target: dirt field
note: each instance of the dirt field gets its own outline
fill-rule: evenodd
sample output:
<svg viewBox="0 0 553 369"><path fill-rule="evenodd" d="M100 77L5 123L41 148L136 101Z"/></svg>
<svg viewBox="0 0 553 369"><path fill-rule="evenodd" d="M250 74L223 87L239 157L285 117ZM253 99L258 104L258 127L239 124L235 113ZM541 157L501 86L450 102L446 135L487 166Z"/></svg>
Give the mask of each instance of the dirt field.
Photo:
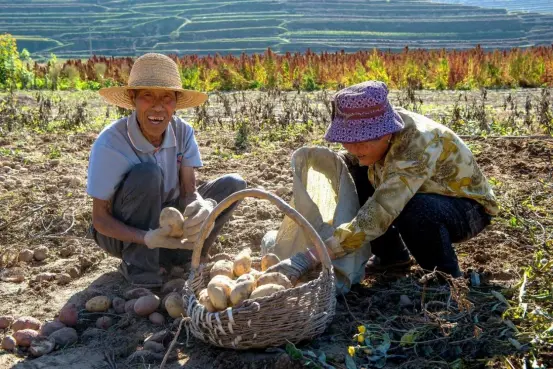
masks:
<svg viewBox="0 0 553 369"><path fill-rule="evenodd" d="M515 300L525 267L532 264L538 248L550 240L553 223L549 217L553 188L551 184L553 141L522 138L473 138L467 140L500 200L502 213L484 233L456 247L466 279L449 285L420 280L424 273L416 266L406 275L370 275L348 295L339 297L335 321L320 338L297 345L297 349L238 352L211 347L191 337L186 346L186 334L181 334L177 344L178 360L169 362L166 368L301 368L307 361L313 367L351 368L346 360L348 346L356 346L357 327L363 323L379 342L386 336L391 342L384 359L368 352L355 355L357 367L444 368L510 367L517 368L530 359L530 338L516 321L517 329L505 313L510 307L504 297ZM116 271L118 260L108 256L95 245L89 234L91 202L85 192L87 159L98 130L60 133L21 132L5 134L0 143L0 315L33 316L43 322L53 320L66 302L73 302L82 310L87 299L98 295L121 296L129 287ZM163 327L153 325L146 319L124 314L114 317L115 325L106 331L93 328L97 316L82 311L77 329L80 338L76 344L36 359L30 359L24 349L11 353L0 351L0 367L33 368L157 368L161 360L131 355L142 348L144 337L163 329L176 330L170 319ZM321 129L290 139L257 142L250 138L250 150L233 154L236 131L213 129L199 130L197 135L205 166L198 173L202 182L232 171L241 174L251 186L284 193L283 198L289 201L292 187L289 158L294 150L305 144L320 143ZM247 199L219 237L214 252L233 252L247 246L259 253L261 239L266 231L278 228L282 217L275 207L263 201ZM17 262L18 251L27 248L33 250L40 246L48 247L48 257L43 261ZM42 273L62 273L76 267L76 276L67 284L35 280ZM546 366L553 365L551 348L538 359ZM476 274L481 284L474 284ZM320 359L310 358L312 352Z"/></svg>

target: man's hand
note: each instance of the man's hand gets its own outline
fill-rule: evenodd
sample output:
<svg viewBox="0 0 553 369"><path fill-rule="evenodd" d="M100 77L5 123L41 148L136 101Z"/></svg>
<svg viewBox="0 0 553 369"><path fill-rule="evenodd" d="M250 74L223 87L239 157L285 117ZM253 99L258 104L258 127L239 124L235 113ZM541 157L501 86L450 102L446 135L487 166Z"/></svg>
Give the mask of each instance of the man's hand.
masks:
<svg viewBox="0 0 553 369"><path fill-rule="evenodd" d="M195 243L185 239L181 239L170 237L171 228L168 226L163 228L158 228L147 232L144 237L144 242L148 248L152 249L156 248L177 249L183 249L192 250Z"/></svg>
<svg viewBox="0 0 553 369"><path fill-rule="evenodd" d="M296 253L293 257L283 260L277 264L267 269L264 273L277 272L284 274L292 283L294 285L300 277L307 273L310 269L314 267L314 260L305 253Z"/></svg>
<svg viewBox="0 0 553 369"><path fill-rule="evenodd" d="M185 218L183 229L185 238L190 242L194 243L199 236L199 232L203 223L205 220L213 210L216 205L215 201L211 199L201 199L201 198L190 203L185 209L183 215ZM208 234L210 233L213 228L212 224Z"/></svg>

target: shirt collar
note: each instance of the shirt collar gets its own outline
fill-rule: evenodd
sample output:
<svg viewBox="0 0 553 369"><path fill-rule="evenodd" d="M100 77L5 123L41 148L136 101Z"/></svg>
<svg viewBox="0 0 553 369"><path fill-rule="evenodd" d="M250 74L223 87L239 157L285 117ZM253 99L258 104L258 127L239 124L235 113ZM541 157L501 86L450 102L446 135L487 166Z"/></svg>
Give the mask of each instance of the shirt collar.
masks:
<svg viewBox="0 0 553 369"><path fill-rule="evenodd" d="M131 143L135 149L143 153L153 153L160 150L160 149L174 147L176 146L176 137L172 125L172 119L165 132L162 144L157 150L144 136L138 124L136 117L136 111L133 111L131 115L127 118L127 133Z"/></svg>

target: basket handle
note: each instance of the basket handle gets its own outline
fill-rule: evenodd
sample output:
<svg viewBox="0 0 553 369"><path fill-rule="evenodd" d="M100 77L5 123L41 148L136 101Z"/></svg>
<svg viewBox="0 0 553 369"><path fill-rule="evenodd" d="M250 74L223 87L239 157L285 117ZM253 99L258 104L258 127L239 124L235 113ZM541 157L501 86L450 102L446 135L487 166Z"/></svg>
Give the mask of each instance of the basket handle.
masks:
<svg viewBox="0 0 553 369"><path fill-rule="evenodd" d="M324 242L308 221L296 210L290 206L277 196L264 190L258 189L245 189L234 193L230 195L218 204L204 221L200 230L200 235L195 244L193 250L191 267L192 266L193 271L199 267L202 247L204 242L208 235L207 232L211 227L217 217L222 212L234 203L245 198L250 197L268 200L275 205L287 216L293 220L299 226L316 248L324 268L331 271L332 265L331 260Z"/></svg>

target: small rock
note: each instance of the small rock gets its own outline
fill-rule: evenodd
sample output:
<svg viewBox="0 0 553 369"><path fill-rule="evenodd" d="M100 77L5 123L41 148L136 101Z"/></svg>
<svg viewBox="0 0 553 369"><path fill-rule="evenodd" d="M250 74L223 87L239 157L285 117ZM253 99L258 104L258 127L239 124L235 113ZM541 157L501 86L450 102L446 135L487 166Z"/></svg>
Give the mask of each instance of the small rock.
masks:
<svg viewBox="0 0 553 369"><path fill-rule="evenodd" d="M124 306L125 313L130 313L134 314L134 306L137 300L138 299L131 299L125 303L125 308Z"/></svg>
<svg viewBox="0 0 553 369"><path fill-rule="evenodd" d="M154 352L161 352L165 351L163 344L156 342L152 341L148 341L144 343L143 347L146 351L147 350Z"/></svg>
<svg viewBox="0 0 553 369"><path fill-rule="evenodd" d="M15 332L26 329L39 330L41 326L41 321L33 317L27 316L23 316L14 321L12 325L11 324L11 329Z"/></svg>
<svg viewBox="0 0 553 369"><path fill-rule="evenodd" d="M103 337L106 332L104 330L92 327L87 329L82 333L81 338L81 342L86 344L87 343L93 341L97 341L101 339Z"/></svg>
<svg viewBox="0 0 553 369"><path fill-rule="evenodd" d="M56 344L53 339L45 337L38 337L32 341L31 346L29 350L32 356L39 357L48 354L54 350Z"/></svg>
<svg viewBox="0 0 553 369"><path fill-rule="evenodd" d="M165 319L163 315L157 312L153 312L153 313L149 315L149 320L155 325L162 325L165 323Z"/></svg>
<svg viewBox="0 0 553 369"><path fill-rule="evenodd" d="M289 190L285 187L280 187L276 189L275 193L277 196L281 196L285 195L288 191Z"/></svg>
<svg viewBox="0 0 553 369"><path fill-rule="evenodd" d="M186 280L180 278L178 279L174 279L169 281L162 286L161 291L162 294L166 294L172 292L180 292L183 288L185 284Z"/></svg>
<svg viewBox="0 0 553 369"><path fill-rule="evenodd" d="M80 259L80 269L81 271L85 271L87 269L91 266L93 265L93 261L90 259L86 257L84 257Z"/></svg>
<svg viewBox="0 0 553 369"><path fill-rule="evenodd" d="M18 260L22 262L31 262L33 259L33 251L28 249L24 249L20 251L18 256Z"/></svg>
<svg viewBox="0 0 553 369"><path fill-rule="evenodd" d="M137 299L141 297L149 295L153 295L153 293L149 290L145 288L136 288L126 291L124 294L124 298L127 300Z"/></svg>
<svg viewBox="0 0 553 369"><path fill-rule="evenodd" d="M48 254L48 248L45 246L40 246L34 250L34 259L38 261L41 261L47 258Z"/></svg>
<svg viewBox="0 0 553 369"><path fill-rule="evenodd" d="M60 250L60 256L65 258L69 257L73 255L75 251L75 249L73 245L68 245Z"/></svg>
<svg viewBox="0 0 553 369"><path fill-rule="evenodd" d="M125 307L126 301L123 299L119 297L115 297L112 302L112 305L116 314L121 314L125 313Z"/></svg>
<svg viewBox="0 0 553 369"><path fill-rule="evenodd" d="M53 166L56 166L60 164L60 160L58 159L52 159L54 160L50 160L50 164Z"/></svg>
<svg viewBox="0 0 553 369"><path fill-rule="evenodd" d="M65 347L71 345L77 342L78 336L76 330L72 328L67 327L56 331L48 337L54 340L57 346Z"/></svg>
<svg viewBox="0 0 553 369"><path fill-rule="evenodd" d="M7 315L5 316L0 316L0 329L5 329L9 328L12 324L14 320L14 317L12 316Z"/></svg>
<svg viewBox="0 0 553 369"><path fill-rule="evenodd" d="M412 302L410 298L406 295L401 295L400 298L399 302L400 306L411 306L412 304Z"/></svg>
<svg viewBox="0 0 553 369"><path fill-rule="evenodd" d="M71 282L72 279L70 275L66 273L61 273L56 276L57 281L59 285L65 285Z"/></svg>
<svg viewBox="0 0 553 369"><path fill-rule="evenodd" d="M76 267L71 267L67 272L71 277L72 278L78 278L80 275L80 269Z"/></svg>
<svg viewBox="0 0 553 369"><path fill-rule="evenodd" d="M264 209L260 208L258 209L257 210L257 218L261 220L266 220L270 218L271 218L271 216L270 212Z"/></svg>
<svg viewBox="0 0 553 369"><path fill-rule="evenodd" d="M95 325L96 325L97 328L100 329L106 330L113 325L113 322L111 318L106 316L104 316L99 318L98 318Z"/></svg>
<svg viewBox="0 0 553 369"><path fill-rule="evenodd" d="M9 351L14 350L16 346L16 341L14 337L10 335L8 335L4 337L2 341L2 349Z"/></svg>
<svg viewBox="0 0 553 369"><path fill-rule="evenodd" d="M45 272L37 275L34 279L36 282L51 281L55 279L56 278L56 274L55 273Z"/></svg>
<svg viewBox="0 0 553 369"><path fill-rule="evenodd" d="M80 186L81 184L81 182L79 178L75 176L63 176L62 179L62 183L68 184L68 185L73 187Z"/></svg>
<svg viewBox="0 0 553 369"><path fill-rule="evenodd" d="M63 323L59 321L52 321L45 323L41 328L40 333L41 335L47 337L51 335L54 332L58 330L66 327L67 326Z"/></svg>

